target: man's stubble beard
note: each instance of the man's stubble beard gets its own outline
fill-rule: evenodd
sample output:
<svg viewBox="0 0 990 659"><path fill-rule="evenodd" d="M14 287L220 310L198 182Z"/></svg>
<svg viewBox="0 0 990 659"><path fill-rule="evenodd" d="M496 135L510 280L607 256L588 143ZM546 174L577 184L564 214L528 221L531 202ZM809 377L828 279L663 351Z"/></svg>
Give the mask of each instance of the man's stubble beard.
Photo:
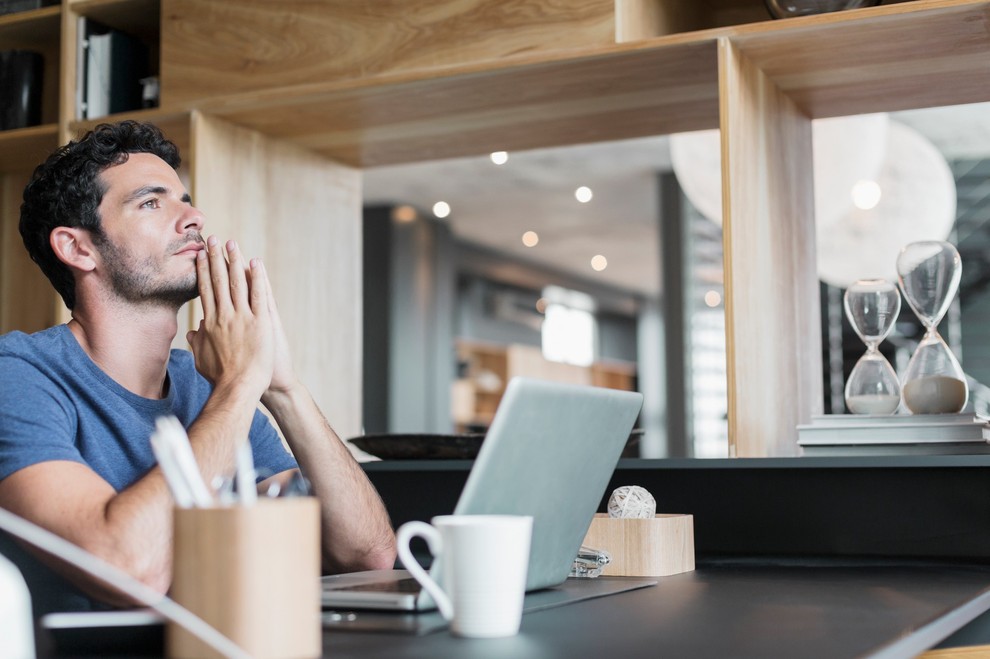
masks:
<svg viewBox="0 0 990 659"><path fill-rule="evenodd" d="M164 306L176 309L199 295L197 275L195 270L183 281L156 281L155 277L161 272L161 264L149 257L135 263L131 257L110 240L103 238L98 245L109 279L112 292L118 297L131 303L152 306ZM203 242L202 237L197 233L172 242L165 249L166 256L173 254L191 242Z"/></svg>

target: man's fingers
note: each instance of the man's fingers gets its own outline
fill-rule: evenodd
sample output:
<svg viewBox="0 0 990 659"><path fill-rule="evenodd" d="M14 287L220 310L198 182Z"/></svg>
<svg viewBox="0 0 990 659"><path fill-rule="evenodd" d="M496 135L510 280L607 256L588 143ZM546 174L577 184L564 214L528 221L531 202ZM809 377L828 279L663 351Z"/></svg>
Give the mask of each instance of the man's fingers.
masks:
<svg viewBox="0 0 990 659"><path fill-rule="evenodd" d="M256 315L264 314L268 314L269 287L264 266L260 258L253 258L250 262L250 275L251 279L250 288L250 301L251 307Z"/></svg>
<svg viewBox="0 0 990 659"><path fill-rule="evenodd" d="M210 236L207 241L207 249L210 272L217 312L221 313L232 310L230 287L228 276L228 265L218 239L214 236Z"/></svg>
<svg viewBox="0 0 990 659"><path fill-rule="evenodd" d="M230 296L235 309L243 309L247 308L248 302L248 282L242 255L235 241L229 240L226 244L227 257L229 261L229 274Z"/></svg>
<svg viewBox="0 0 990 659"><path fill-rule="evenodd" d="M208 256L205 249L197 252L196 265L197 275L201 306L205 317L214 317L216 312L216 302L211 277Z"/></svg>

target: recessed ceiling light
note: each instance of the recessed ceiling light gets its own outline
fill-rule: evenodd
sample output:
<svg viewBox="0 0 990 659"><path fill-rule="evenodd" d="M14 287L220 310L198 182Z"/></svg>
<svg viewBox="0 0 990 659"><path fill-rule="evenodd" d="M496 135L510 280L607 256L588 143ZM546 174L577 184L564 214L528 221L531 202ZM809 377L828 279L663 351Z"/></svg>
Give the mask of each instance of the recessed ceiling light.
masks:
<svg viewBox="0 0 990 659"><path fill-rule="evenodd" d="M533 231L526 231L522 237L522 241L525 246L529 247L533 247L537 245L539 241L539 237L537 233Z"/></svg>
<svg viewBox="0 0 990 659"><path fill-rule="evenodd" d="M444 201L439 201L434 204L432 209L434 214L437 218L443 218L447 217L451 213L451 209L448 203Z"/></svg>
<svg viewBox="0 0 990 659"><path fill-rule="evenodd" d="M504 151L498 151L490 154L490 157L493 163L497 165L501 165L506 163L508 159L508 153Z"/></svg>
<svg viewBox="0 0 990 659"><path fill-rule="evenodd" d="M721 302L721 296L718 292L713 290L710 290L705 293L704 297L704 301L707 306L713 308L718 306Z"/></svg>
<svg viewBox="0 0 990 659"><path fill-rule="evenodd" d="M575 197L578 201L582 203L586 203L590 201L593 197L593 192L589 187L585 186L581 186L575 190Z"/></svg>
<svg viewBox="0 0 990 659"><path fill-rule="evenodd" d="M594 270L599 271L603 271L607 266L607 260L605 256L599 254L594 256L591 260L591 266Z"/></svg>
<svg viewBox="0 0 990 659"><path fill-rule="evenodd" d="M862 210L870 210L877 206L880 200L882 193L880 186L876 181L870 180L859 180L853 186L851 192L852 199L855 206Z"/></svg>
<svg viewBox="0 0 990 659"><path fill-rule="evenodd" d="M402 206L397 206L392 209L391 216L394 221L401 223L406 223L414 221L416 219L417 215L416 209L412 206L408 205L400 205Z"/></svg>

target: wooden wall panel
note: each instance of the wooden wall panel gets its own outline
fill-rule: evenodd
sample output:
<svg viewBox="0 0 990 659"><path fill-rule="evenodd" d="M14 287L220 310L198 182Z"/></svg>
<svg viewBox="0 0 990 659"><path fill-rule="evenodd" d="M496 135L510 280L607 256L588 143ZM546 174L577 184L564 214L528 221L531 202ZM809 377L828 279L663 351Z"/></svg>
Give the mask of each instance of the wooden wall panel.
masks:
<svg viewBox="0 0 990 659"><path fill-rule="evenodd" d="M816 264L813 195L811 120L727 38L719 43L723 180L723 219L730 456L745 457L798 455L796 425L809 422L812 413L820 413L823 406L820 313Z"/></svg>
<svg viewBox="0 0 990 659"><path fill-rule="evenodd" d="M29 332L38 331L54 324L56 293L40 269L30 258L24 246L18 229L19 211L23 189L29 179L28 175L0 175L0 334L15 330Z"/></svg>
<svg viewBox="0 0 990 659"><path fill-rule="evenodd" d="M192 121L192 193L195 204L206 214L206 235L215 234L222 239L235 238L246 255L264 258L292 348L296 368L341 438L361 434L361 276L361 202L360 173L295 146L196 112Z"/></svg>
<svg viewBox="0 0 990 659"><path fill-rule="evenodd" d="M315 2L296 0L162 0L162 99L164 104L183 103L206 97L302 83L361 77L382 73L434 68L513 55L612 43L614 39L614 0L374 0L338 0Z"/></svg>

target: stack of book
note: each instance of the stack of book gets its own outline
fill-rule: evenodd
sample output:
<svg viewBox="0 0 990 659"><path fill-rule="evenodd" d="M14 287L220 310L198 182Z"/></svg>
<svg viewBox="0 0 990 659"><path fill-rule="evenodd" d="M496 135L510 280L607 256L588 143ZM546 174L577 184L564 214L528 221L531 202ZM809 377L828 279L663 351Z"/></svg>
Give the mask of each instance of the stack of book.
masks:
<svg viewBox="0 0 990 659"><path fill-rule="evenodd" d="M77 105L79 119L90 119L141 108L143 86L141 81L148 73L148 48L138 39L130 35L101 25L84 17L80 17L78 30Z"/></svg>
<svg viewBox="0 0 990 659"><path fill-rule="evenodd" d="M797 426L798 442L806 456L829 455L975 454L990 453L990 445L984 434L990 436L990 428L985 421L971 414L937 414L933 415L825 415L812 417L812 424Z"/></svg>

